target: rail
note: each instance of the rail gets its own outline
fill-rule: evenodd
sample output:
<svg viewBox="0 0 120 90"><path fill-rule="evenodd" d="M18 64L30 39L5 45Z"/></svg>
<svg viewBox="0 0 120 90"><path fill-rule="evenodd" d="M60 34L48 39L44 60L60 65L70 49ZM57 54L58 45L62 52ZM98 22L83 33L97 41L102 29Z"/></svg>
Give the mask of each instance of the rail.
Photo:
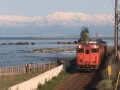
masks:
<svg viewBox="0 0 120 90"><path fill-rule="evenodd" d="M83 90L85 86L90 80L90 78L95 74L93 73L88 74L86 73L79 73L77 74L79 75L75 76L79 78L75 78L69 85L68 83L68 87L67 85L64 90Z"/></svg>
<svg viewBox="0 0 120 90"><path fill-rule="evenodd" d="M56 67L58 65L54 62L48 62L50 63L42 64L31 64L31 63L23 65L14 66L10 66L0 67L0 76L5 76L12 75L23 74L32 72L37 71L44 72L52 69Z"/></svg>

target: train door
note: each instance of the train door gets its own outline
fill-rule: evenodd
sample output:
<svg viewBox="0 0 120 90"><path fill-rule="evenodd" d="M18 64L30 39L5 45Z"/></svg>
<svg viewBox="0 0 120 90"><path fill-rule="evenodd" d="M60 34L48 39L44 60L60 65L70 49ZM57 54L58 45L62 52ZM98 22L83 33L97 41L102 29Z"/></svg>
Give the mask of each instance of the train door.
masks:
<svg viewBox="0 0 120 90"><path fill-rule="evenodd" d="M84 58L85 62L83 62L87 65L91 64L90 63L90 48L86 48L85 51L84 55L85 53Z"/></svg>
<svg viewBox="0 0 120 90"><path fill-rule="evenodd" d="M83 62L84 58L84 48L77 48L77 55L76 53L77 61L78 66L79 64L83 64L84 60Z"/></svg>
<svg viewBox="0 0 120 90"><path fill-rule="evenodd" d="M96 65L98 64L99 60L100 56L99 58L100 54L99 52L101 52L100 49L101 48L96 48L94 47L92 48L91 49L91 64Z"/></svg>

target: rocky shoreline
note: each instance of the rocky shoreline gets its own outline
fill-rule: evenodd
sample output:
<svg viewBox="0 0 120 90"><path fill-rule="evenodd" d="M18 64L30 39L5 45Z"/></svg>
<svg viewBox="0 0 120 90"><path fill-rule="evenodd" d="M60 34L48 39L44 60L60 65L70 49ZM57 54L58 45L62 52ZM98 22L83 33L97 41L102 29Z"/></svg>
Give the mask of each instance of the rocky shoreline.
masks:
<svg viewBox="0 0 120 90"><path fill-rule="evenodd" d="M75 51L75 48L44 48L42 49L35 49L31 51L28 51L28 53L53 53L62 52L69 51L70 52Z"/></svg>

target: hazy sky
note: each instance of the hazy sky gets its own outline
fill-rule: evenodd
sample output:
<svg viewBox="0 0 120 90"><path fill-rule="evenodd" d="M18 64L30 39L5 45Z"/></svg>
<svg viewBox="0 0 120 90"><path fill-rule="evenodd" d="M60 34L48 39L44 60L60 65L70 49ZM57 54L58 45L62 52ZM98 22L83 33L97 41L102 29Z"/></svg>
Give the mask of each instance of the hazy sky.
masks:
<svg viewBox="0 0 120 90"><path fill-rule="evenodd" d="M115 0L4 0L0 0L0 15L16 15L33 16L46 16L50 14L54 14L53 13L62 11L63 12L82 12L90 14L94 14L107 13L113 13L113 8L112 1L113 1L113 5Z"/></svg>

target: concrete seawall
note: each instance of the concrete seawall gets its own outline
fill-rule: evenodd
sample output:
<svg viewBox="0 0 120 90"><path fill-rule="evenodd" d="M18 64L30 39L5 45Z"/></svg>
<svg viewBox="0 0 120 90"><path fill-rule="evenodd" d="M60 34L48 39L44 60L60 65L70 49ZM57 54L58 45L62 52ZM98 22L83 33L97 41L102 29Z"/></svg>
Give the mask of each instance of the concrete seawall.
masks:
<svg viewBox="0 0 120 90"><path fill-rule="evenodd" d="M11 90L33 90L37 89L38 84L45 84L45 82L51 80L53 76L54 77L59 75L58 74L63 70L63 65L61 65L57 67L44 73L29 80L19 84L13 86L8 89Z"/></svg>

